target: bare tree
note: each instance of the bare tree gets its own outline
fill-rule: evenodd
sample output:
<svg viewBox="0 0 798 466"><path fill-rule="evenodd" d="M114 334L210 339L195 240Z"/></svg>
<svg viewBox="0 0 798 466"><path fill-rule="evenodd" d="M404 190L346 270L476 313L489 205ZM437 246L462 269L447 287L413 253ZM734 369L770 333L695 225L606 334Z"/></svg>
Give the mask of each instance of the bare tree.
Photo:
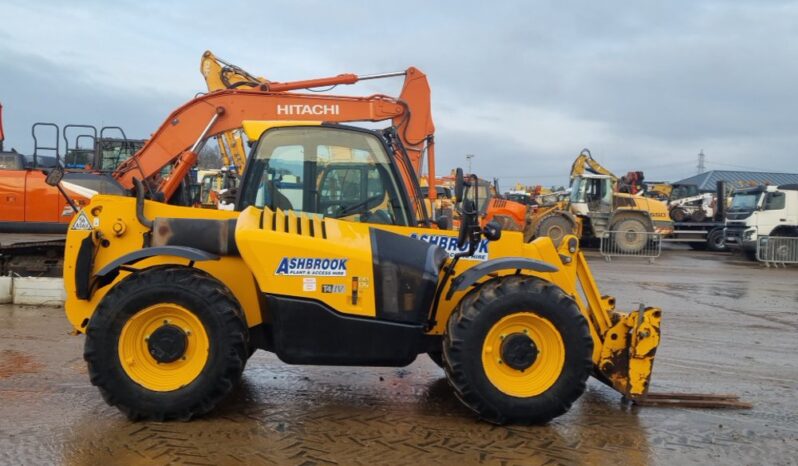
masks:
<svg viewBox="0 0 798 466"><path fill-rule="evenodd" d="M198 155L197 165L199 169L219 169L222 165L222 160L217 142L216 142L215 138L207 141L207 143L203 146Z"/></svg>

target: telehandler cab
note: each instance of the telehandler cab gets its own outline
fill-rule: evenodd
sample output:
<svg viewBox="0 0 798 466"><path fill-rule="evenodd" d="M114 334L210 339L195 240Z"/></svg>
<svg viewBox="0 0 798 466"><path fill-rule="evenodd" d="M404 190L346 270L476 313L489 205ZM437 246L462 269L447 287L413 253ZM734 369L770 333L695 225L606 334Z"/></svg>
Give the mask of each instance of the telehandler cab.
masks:
<svg viewBox="0 0 798 466"><path fill-rule="evenodd" d="M459 171L455 192L463 217L459 233L436 229L417 215L420 196L409 194L402 178L410 166L406 153L397 149L394 130L375 131L335 124L257 121L243 123L249 139L256 142L245 167L236 213L174 206L145 199L147 192L138 181L137 198L98 194L73 220L68 234L64 272L67 316L77 332L86 334L85 351L90 377L107 401L134 419L187 419L210 411L238 383L248 357L257 349L271 351L288 364L406 366L424 352L443 368L458 398L481 418L494 423L543 423L566 412L583 391L591 374L633 400L645 398L659 337L660 309L643 307L625 314L614 311L614 298L601 295L575 236L567 235L557 249L547 236L526 244L520 232L501 232L495 224L479 227L475 198L462 199L467 182Z"/></svg>

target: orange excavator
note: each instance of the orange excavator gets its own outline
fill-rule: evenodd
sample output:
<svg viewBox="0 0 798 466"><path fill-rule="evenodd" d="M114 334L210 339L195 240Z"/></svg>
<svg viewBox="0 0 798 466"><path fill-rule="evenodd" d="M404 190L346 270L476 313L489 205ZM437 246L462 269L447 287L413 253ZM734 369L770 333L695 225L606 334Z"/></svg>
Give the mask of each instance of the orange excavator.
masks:
<svg viewBox="0 0 798 466"><path fill-rule="evenodd" d="M256 76L240 67L215 56L211 51L205 51L201 57L200 70L210 92L226 89L262 89L267 86L271 92L280 90L264 77ZM483 226L491 221L496 221L506 230L523 231L528 227L530 215L526 206L503 198L488 184L480 182L480 197L483 201L480 211ZM429 87L426 83L408 87L407 81L398 100L408 102L408 117L422 111L429 117L429 128L425 128L426 134L406 134L404 144L413 147L414 143L406 140L428 136L431 142L434 129L431 118ZM240 129L236 128L221 133L216 137L224 165L237 168L240 174L246 162L246 154ZM441 220L440 225L449 229L457 223L453 220L451 200L443 199L429 202L428 208L433 218ZM413 163L425 197L434 189L436 197L441 190L430 187L429 176L422 173L420 160ZM434 153L431 153L430 164L432 176L434 176ZM438 178L434 184L447 184L445 179ZM293 90L294 86L284 86L280 89ZM343 84L352 84L357 81L350 81ZM331 82L323 85L337 85ZM397 118L393 118L396 125Z"/></svg>
<svg viewBox="0 0 798 466"><path fill-rule="evenodd" d="M191 196L185 196L189 171L196 163L199 151L208 138L241 128L245 120L278 121L306 121L310 124L329 124L360 121L377 122L391 120L392 124L382 135L389 140L406 165L400 164L404 186L417 205L418 218L436 218L424 214L428 209L421 195L417 177L426 156L429 178L435 181L434 146L434 126L431 115L429 85L425 74L413 67L400 72L360 76L352 74L291 82L266 81L255 87L220 90L195 98L175 110L152 136L135 154L118 165L109 176L118 184L117 188L132 192L135 186L134 179L140 179L151 198L172 203L190 203ZM355 97L297 93L293 91L331 85L352 84L365 80L397 77L405 77L401 93L398 98L378 94L364 97ZM42 191L50 192L63 203L61 211L66 212L65 201L52 187L43 185L42 166L30 170L31 176L42 182ZM92 195L91 188L83 192L70 194L80 207ZM108 178L107 174L85 171L80 174L85 178ZM0 251L0 258L7 264L14 260L11 253ZM433 181L427 197L433 203L437 196ZM47 251L63 247L60 241ZM66 220L73 215L70 208ZM97 188L94 192L106 192Z"/></svg>
<svg viewBox="0 0 798 466"><path fill-rule="evenodd" d="M34 123L31 129L33 153L25 155L13 149L5 150L2 120L2 107L0 104L0 275L4 276L13 273L22 275L59 276L64 246L64 235L76 209L86 205L93 193L124 194L125 190L116 182L111 173L116 163L128 157L144 144L143 140L129 140L120 127L104 127L98 130L95 126L69 124L62 127L52 123ZM65 169L63 188L67 191L69 199L57 188L46 184L46 171L57 166ZM121 137L114 137L118 132Z"/></svg>
<svg viewBox="0 0 798 466"><path fill-rule="evenodd" d="M434 127L431 115L430 90L426 75L414 67L400 72L361 76L350 74L284 83L264 80L256 87L241 86L237 88L221 90L197 97L180 107L172 113L139 152L118 167L113 175L125 189L133 189L135 178L142 179L153 197L174 202L182 183L197 160L198 153L207 139L242 127L244 120L281 121L305 121L324 124L363 121L377 122L391 120L393 125L384 134L407 159L408 164L402 175L406 187L417 186L425 157L428 177L431 181L427 198L435 200ZM399 98L379 94L363 97L355 97L298 93L292 91L332 85L353 84L363 80L386 78L404 75L405 80ZM415 188L411 192L421 201L420 191ZM170 169L169 175L161 176L164 169Z"/></svg>

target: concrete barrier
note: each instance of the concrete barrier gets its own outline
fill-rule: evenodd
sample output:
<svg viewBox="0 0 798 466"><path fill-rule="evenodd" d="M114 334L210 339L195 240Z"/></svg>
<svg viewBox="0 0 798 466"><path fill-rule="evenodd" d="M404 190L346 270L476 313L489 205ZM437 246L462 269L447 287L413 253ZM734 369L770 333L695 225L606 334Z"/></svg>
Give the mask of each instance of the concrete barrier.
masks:
<svg viewBox="0 0 798 466"><path fill-rule="evenodd" d="M9 303L13 302L13 296L12 292L13 288L12 284L13 282L12 277L0 277L0 304Z"/></svg>
<svg viewBox="0 0 798 466"><path fill-rule="evenodd" d="M31 305L63 306L65 299L65 292L62 278L29 277L13 277L12 293L14 304Z"/></svg>

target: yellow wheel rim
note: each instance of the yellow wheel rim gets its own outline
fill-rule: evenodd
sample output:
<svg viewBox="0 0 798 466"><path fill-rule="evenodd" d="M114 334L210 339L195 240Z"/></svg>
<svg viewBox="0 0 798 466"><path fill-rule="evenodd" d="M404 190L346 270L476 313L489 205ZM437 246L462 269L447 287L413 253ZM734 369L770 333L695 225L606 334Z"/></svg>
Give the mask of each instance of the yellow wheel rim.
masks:
<svg viewBox="0 0 798 466"><path fill-rule="evenodd" d="M119 338L118 351L120 362L124 370L131 379L143 387L155 391L163 392L176 390L191 383L202 371L207 363L209 352L209 340L204 327L198 317L187 309L179 305L170 303L159 303L137 312L125 323ZM148 346L149 336L163 325L171 325L182 329L186 336L187 345L183 356L172 362L160 363L150 354Z"/></svg>
<svg viewBox="0 0 798 466"><path fill-rule="evenodd" d="M565 348L560 333L549 320L529 312L521 312L506 316L497 322L489 331L483 343L482 362L486 376L497 389L508 395L518 397L530 397L538 395L549 389L558 379L563 369L565 358ZM502 359L502 345L507 338L516 334L525 335L531 339L537 349L538 354L530 366L522 370L511 367Z"/></svg>

